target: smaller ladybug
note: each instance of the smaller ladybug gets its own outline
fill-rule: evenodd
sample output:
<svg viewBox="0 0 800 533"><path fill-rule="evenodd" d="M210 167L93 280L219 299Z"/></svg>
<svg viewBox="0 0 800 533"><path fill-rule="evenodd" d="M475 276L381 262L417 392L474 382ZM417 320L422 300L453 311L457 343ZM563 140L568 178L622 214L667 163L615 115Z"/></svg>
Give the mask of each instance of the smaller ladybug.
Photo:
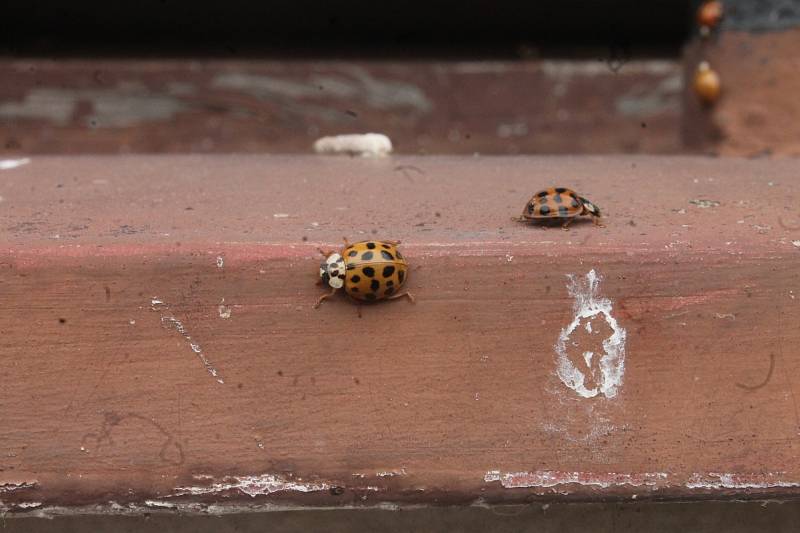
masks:
<svg viewBox="0 0 800 533"><path fill-rule="evenodd" d="M721 92L721 83L719 75L711 68L708 62L703 61L698 66L695 73L693 83L693 89L700 99L706 104L713 104L719 99Z"/></svg>
<svg viewBox="0 0 800 533"><path fill-rule="evenodd" d="M714 29L720 22L723 16L724 10L722 2L718 0L712 0L704 3L700 6L697 12L697 21L701 28Z"/></svg>
<svg viewBox="0 0 800 533"><path fill-rule="evenodd" d="M512 220L520 222L545 222L556 221L561 222L563 230L567 230L570 223L579 216L590 215L595 225L602 227L600 210L597 206L568 188L559 187L557 188L550 188L537 192L528 202L519 218L512 218Z"/></svg>
<svg viewBox="0 0 800 533"><path fill-rule="evenodd" d="M381 300L392 300L406 296L413 304L414 298L408 291L399 292L408 278L408 264L397 246L401 241L365 241L351 244L345 239L345 247L341 252L318 250L326 259L320 264L318 285L327 285L331 287L330 293L322 295L313 307L317 309L324 300L336 294L339 289L343 289L348 296L359 302L373 302Z"/></svg>

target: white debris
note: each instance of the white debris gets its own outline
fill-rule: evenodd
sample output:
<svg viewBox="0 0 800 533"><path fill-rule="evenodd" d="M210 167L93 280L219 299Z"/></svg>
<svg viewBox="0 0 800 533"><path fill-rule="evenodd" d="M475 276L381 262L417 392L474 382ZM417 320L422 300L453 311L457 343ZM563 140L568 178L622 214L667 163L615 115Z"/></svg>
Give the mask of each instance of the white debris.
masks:
<svg viewBox="0 0 800 533"><path fill-rule="evenodd" d="M338 154L357 155L365 157L382 157L392 152L392 144L390 140L386 135L374 133L369 133L365 134L352 134L322 137L316 141L313 146L315 152L321 154Z"/></svg>
<svg viewBox="0 0 800 533"><path fill-rule="evenodd" d="M30 158L22 158L20 159L6 159L0 160L0 170L7 170L16 168L30 163Z"/></svg>

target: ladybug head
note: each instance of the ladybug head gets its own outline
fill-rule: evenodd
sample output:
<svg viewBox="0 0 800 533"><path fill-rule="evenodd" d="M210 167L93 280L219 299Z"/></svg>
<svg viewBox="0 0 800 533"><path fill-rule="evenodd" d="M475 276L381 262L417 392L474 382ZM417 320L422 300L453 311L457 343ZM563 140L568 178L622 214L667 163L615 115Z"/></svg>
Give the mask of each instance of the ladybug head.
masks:
<svg viewBox="0 0 800 533"><path fill-rule="evenodd" d="M600 209L594 204L588 200L584 198L580 198L581 201L586 212L595 217L600 217L601 215Z"/></svg>
<svg viewBox="0 0 800 533"><path fill-rule="evenodd" d="M323 283L327 284L336 289L343 288L346 268L344 261L341 255L337 253L333 253L326 258L320 265L320 277L323 281Z"/></svg>

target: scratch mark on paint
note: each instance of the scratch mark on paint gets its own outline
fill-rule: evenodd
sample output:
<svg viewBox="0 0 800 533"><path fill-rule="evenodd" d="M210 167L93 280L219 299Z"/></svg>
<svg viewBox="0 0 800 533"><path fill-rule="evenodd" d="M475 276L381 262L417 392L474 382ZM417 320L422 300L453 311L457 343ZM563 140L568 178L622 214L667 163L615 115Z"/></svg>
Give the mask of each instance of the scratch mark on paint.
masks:
<svg viewBox="0 0 800 533"><path fill-rule="evenodd" d="M406 476L406 471L404 467L399 469L395 469L387 471L382 471L376 472L376 476L383 477Z"/></svg>
<svg viewBox="0 0 800 533"><path fill-rule="evenodd" d="M28 158L22 158L20 159L8 159L0 160L0 170L8 170L16 168L30 163L31 160Z"/></svg>
<svg viewBox="0 0 800 533"><path fill-rule="evenodd" d="M602 473L551 471L519 472L504 473L494 470L486 473L484 477L484 482L492 482L499 481L504 488L547 488L569 484L576 484L586 486L594 486L605 488L624 485L637 486L656 486L666 482L668 475L660 472L654 473L625 474L621 473Z"/></svg>
<svg viewBox="0 0 800 533"><path fill-rule="evenodd" d="M179 487L175 489L173 496L213 494L221 494L233 491L238 491L254 498L261 495L268 495L275 492L285 491L308 492L328 490L331 485L321 482L311 483L303 482L299 479L292 480L271 474L263 474L261 475L237 476L229 476L220 481L207 486L199 486ZM209 476L203 476L205 480Z"/></svg>
<svg viewBox="0 0 800 533"><path fill-rule="evenodd" d="M602 394L608 398L615 397L623 381L626 333L625 329L620 326L612 315L612 303L610 299L598 297L598 290L601 277L592 270L585 275L585 282L569 274L568 292L575 299L574 306L575 317L569 325L562 330L554 347L557 357L557 373L562 382L581 396L588 398ZM596 384L593 388L586 388L586 374L577 367L568 355L568 345L576 344L569 341L571 336L584 320L589 320L598 315L602 316L613 332L610 336L602 341L603 354L599 354L600 377L596 376L591 366L595 353L591 351L584 351L582 355L588 371ZM591 333L591 325L587 322L584 327Z"/></svg>
<svg viewBox="0 0 800 533"><path fill-rule="evenodd" d="M192 339L182 322L169 312L169 306L164 302L156 297L151 298L151 309L161 313L161 322L163 326L173 328L185 338L191 349L198 357L210 375L220 384L224 384L224 380L217 370L204 354L200 345Z"/></svg>
<svg viewBox="0 0 800 533"><path fill-rule="evenodd" d="M769 381L774 371L776 357L774 353L769 354L770 361L768 371L766 376L763 381L758 384L753 386L742 383L736 383L736 386L743 389L753 391L761 388L765 386Z"/></svg>

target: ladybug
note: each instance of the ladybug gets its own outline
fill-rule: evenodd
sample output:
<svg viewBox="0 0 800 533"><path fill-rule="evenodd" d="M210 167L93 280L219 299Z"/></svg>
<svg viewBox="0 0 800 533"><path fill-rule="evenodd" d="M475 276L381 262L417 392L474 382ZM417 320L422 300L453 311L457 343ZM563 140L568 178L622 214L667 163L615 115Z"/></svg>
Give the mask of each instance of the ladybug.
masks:
<svg viewBox="0 0 800 533"><path fill-rule="evenodd" d="M595 225L602 227L600 220L601 216L599 208L591 202L568 188L559 187L557 188L550 188L537 192L527 203L520 217L511 220L522 222L532 221L537 222L558 221L562 223L562 228L566 230L571 222L579 216L590 215Z"/></svg>
<svg viewBox="0 0 800 533"><path fill-rule="evenodd" d="M716 27L723 17L724 9L722 2L718 0L714 0L703 3L699 8L697 12L697 19L699 26L711 29Z"/></svg>
<svg viewBox="0 0 800 533"><path fill-rule="evenodd" d="M693 86L694 91L703 102L708 105L714 104L719 99L721 92L721 84L719 75L712 69L708 63L704 61L699 64L694 75Z"/></svg>
<svg viewBox="0 0 800 533"><path fill-rule="evenodd" d="M326 258L319 266L320 285L328 284L331 288L331 292L320 297L313 308L318 308L324 300L334 295L338 290L343 288L348 296L359 302L374 302L380 300L391 300L407 296L413 304L414 298L408 291L399 292L408 277L408 264L397 246L401 241L364 241L351 244L345 239L345 247L341 252L318 250Z"/></svg>

